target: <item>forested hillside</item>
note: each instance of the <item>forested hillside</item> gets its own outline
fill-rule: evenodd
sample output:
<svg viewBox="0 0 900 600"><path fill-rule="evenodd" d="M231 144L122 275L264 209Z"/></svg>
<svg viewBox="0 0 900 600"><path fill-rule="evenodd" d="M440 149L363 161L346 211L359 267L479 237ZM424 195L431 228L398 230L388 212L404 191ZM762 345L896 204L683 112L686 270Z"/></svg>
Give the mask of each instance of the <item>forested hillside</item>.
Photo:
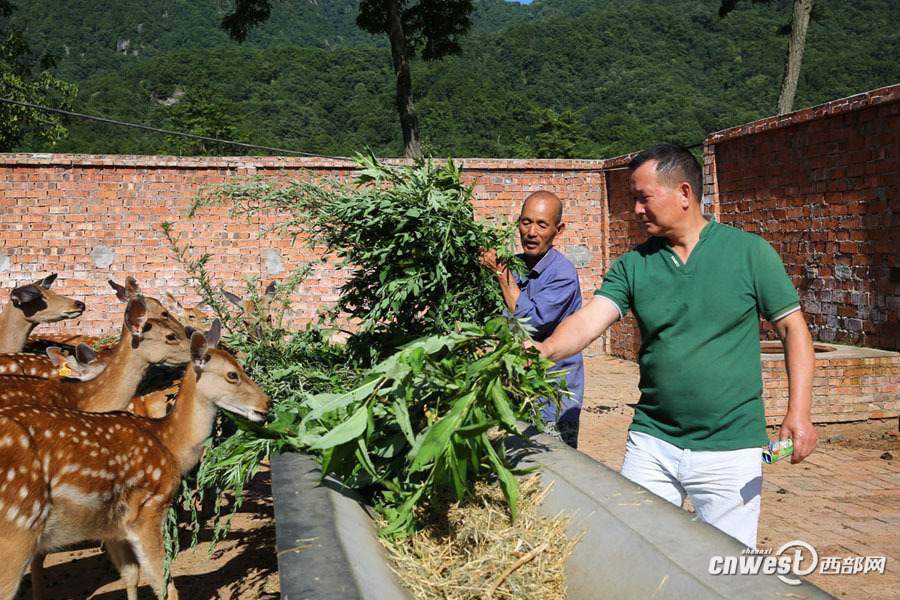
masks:
<svg viewBox="0 0 900 600"><path fill-rule="evenodd" d="M607 158L663 140L688 144L701 141L708 133L770 115L774 112L788 40L776 32L789 21L789 2L743 3L725 19L717 17L718 1L671 0L641 1L537 0L527 7L498 0L477 0L474 32L464 39L463 55L433 63L413 61L413 83L423 140L429 153L444 156L535 156L544 154ZM218 115L224 138L307 152L346 156L368 144L380 155L402 155L402 142L394 104L393 73L385 41L354 29L356 0L275 2L279 11L241 47L227 38L217 25L231 4L224 0L122 2L104 12L83 1L35 0L16 17L29 24L26 34L36 49L32 11L57 10L39 38L48 52L61 43L84 60L60 62L59 72L80 85L78 111L162 128L183 129L198 111ZM900 82L900 3L895 0L819 0L822 16L810 26L795 109ZM64 152L137 153L190 153L163 135L80 121L69 121L70 136L53 149ZM50 150L31 144L22 150ZM118 53L107 51L128 42ZM86 73L106 73L83 79Z"/></svg>

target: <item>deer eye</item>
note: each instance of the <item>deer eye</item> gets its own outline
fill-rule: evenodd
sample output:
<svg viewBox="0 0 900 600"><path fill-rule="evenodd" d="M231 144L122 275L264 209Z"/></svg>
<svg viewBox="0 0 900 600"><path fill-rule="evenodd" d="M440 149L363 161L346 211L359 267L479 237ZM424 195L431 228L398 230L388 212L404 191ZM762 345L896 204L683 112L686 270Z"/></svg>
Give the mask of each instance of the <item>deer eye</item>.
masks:
<svg viewBox="0 0 900 600"><path fill-rule="evenodd" d="M231 371L227 373L227 377L229 381L237 381L239 378L238 372Z"/></svg>
<svg viewBox="0 0 900 600"><path fill-rule="evenodd" d="M164 319L168 319L170 316L168 312L167 311L163 311L161 314L162 318Z"/></svg>
<svg viewBox="0 0 900 600"><path fill-rule="evenodd" d="M176 337L175 334L171 333L170 333L166 335L166 340L171 342L172 341L176 341Z"/></svg>

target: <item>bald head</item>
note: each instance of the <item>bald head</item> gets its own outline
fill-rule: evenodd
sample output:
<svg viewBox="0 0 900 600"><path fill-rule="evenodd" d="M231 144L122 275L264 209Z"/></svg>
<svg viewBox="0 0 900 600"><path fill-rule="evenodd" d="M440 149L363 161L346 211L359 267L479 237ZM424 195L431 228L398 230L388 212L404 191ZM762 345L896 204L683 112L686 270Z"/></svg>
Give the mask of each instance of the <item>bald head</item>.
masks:
<svg viewBox="0 0 900 600"><path fill-rule="evenodd" d="M518 222L518 228L526 265L530 268L534 267L537 263L551 248L555 237L565 229L565 224L561 222L563 206L562 202L555 194L542 190L529 195L523 204L522 209Z"/></svg>
<svg viewBox="0 0 900 600"><path fill-rule="evenodd" d="M523 215L530 203L539 203L545 205L550 212L554 215L554 224L559 225L561 221L563 209L563 204L559 197L551 192L544 190L539 190L528 196L523 204L522 211Z"/></svg>

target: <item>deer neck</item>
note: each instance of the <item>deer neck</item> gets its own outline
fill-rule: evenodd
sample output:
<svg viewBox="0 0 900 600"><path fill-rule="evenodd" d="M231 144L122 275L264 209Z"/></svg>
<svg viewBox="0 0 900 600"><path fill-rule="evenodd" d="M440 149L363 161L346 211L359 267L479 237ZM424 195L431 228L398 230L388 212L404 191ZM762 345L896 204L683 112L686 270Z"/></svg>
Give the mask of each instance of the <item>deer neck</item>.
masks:
<svg viewBox="0 0 900 600"><path fill-rule="evenodd" d="M95 379L85 382L67 382L63 384L68 395L77 399L77 409L92 412L103 412L125 410L129 402L135 395L142 379L150 365L140 357L129 331L123 327L119 342L112 353L105 369Z"/></svg>
<svg viewBox="0 0 900 600"><path fill-rule="evenodd" d="M187 473L199 462L205 441L211 434L214 426L217 410L216 406L199 390L196 372L192 365L187 365L173 409L166 417L147 421L155 429L158 437L175 457L179 464L182 474Z"/></svg>
<svg viewBox="0 0 900 600"><path fill-rule="evenodd" d="M37 324L26 320L21 310L17 309L10 300L6 305L0 315L0 353L21 352L30 333L35 328Z"/></svg>

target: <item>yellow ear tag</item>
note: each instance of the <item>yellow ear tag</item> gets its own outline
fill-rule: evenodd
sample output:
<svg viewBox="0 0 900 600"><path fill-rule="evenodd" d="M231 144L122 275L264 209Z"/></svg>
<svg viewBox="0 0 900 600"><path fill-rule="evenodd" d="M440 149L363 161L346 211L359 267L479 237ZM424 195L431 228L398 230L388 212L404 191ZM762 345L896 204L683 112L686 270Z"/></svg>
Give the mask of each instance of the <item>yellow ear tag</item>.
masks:
<svg viewBox="0 0 900 600"><path fill-rule="evenodd" d="M68 365L64 363L64 364L60 366L59 371L59 375L63 377L66 377L72 375L72 371L68 366Z"/></svg>

